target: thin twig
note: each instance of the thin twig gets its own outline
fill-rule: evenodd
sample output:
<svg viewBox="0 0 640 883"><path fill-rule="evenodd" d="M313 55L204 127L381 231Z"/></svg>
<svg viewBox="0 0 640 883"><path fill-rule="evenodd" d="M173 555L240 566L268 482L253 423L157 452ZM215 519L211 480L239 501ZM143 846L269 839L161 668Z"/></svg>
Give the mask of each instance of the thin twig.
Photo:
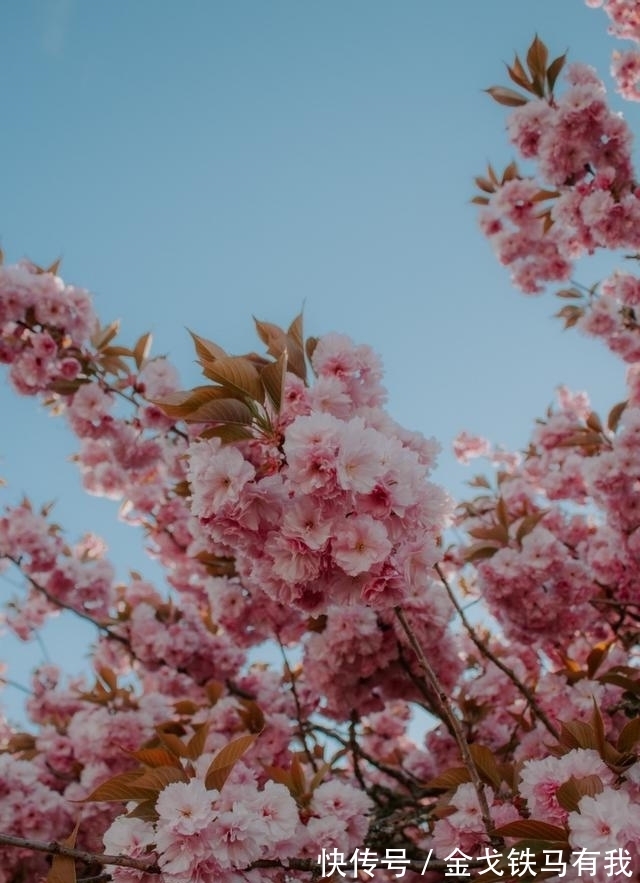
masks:
<svg viewBox="0 0 640 883"><path fill-rule="evenodd" d="M292 694L296 709L296 716L298 724L299 736L303 746L304 752L314 772L318 772L318 767L315 758L310 750L306 740L305 726L303 722L302 710L297 691L295 681L295 676L290 666L282 641L278 635L277 640L281 653L286 671L290 682Z"/></svg>
<svg viewBox="0 0 640 883"><path fill-rule="evenodd" d="M449 722L477 796L485 830L494 846L502 845L502 841L494 835L495 828L491 815L483 783L472 755L461 725L456 715L444 689L418 641L416 636L401 607L397 606L394 611L417 657L423 670L425 678L436 697L444 715Z"/></svg>
<svg viewBox="0 0 640 883"><path fill-rule="evenodd" d="M0 683L18 690L30 696L34 696L33 691L21 684L11 679L0 676Z"/></svg>
<svg viewBox="0 0 640 883"><path fill-rule="evenodd" d="M361 758L384 774L394 779L412 793L416 787L417 781L409 772L403 772L377 760L365 751L362 746L358 745L358 753ZM310 724L310 728L332 738L345 748L350 748L350 743L349 739L315 722Z"/></svg>
<svg viewBox="0 0 640 883"><path fill-rule="evenodd" d="M517 676L513 671L494 654L478 636L473 627L468 620L463 609L457 600L446 577L437 562L435 569L470 638L479 651L506 675L512 682L525 698L536 715L549 732L558 741L560 737L560 733L550 720L537 701L533 693Z"/></svg>

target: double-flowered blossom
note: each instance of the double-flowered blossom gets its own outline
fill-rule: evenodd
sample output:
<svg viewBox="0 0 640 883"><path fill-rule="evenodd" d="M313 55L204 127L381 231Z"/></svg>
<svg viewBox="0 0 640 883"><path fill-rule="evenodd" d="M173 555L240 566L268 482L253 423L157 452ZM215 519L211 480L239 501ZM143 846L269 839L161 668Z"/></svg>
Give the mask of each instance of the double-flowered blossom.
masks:
<svg viewBox="0 0 640 883"><path fill-rule="evenodd" d="M277 456L268 443L253 442L223 447L217 438L198 442L190 446L188 475L192 497L192 512L199 520L201 533L213 544L233 552L237 569L247 589L265 591L272 599L313 612L333 602L364 603L383 609L398 603L410 592L409 559L419 546L425 573L439 559L438 540L446 524L448 501L443 491L428 480L436 449L434 444L402 431L380 407L384 398L378 362L367 348L359 347L342 336L330 335L320 340L311 359L318 380L308 389L299 387L296 379L287 382L293 414L285 403L280 419L282 438ZM332 395L315 396L315 387L328 379L335 385ZM336 397L341 403L337 410L332 404Z"/></svg>

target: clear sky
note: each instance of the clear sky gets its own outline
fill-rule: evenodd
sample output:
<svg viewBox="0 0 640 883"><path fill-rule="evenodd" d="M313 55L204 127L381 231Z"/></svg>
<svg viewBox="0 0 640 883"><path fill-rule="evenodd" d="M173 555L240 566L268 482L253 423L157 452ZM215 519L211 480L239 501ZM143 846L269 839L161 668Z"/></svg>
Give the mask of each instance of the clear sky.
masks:
<svg viewBox="0 0 640 883"><path fill-rule="evenodd" d="M170 353L188 387L198 382L187 326L238 353L257 346L250 315L285 324L304 306L307 333L338 330L375 347L383 356L392 415L407 426L437 437L444 447L437 479L460 497L469 474L450 455L451 439L464 428L516 449L524 446L534 419L551 403L558 383L589 390L597 408L605 409L623 397L623 368L601 347L549 318L561 304L550 297L532 299L516 294L477 228L473 181L490 160L501 169L513 158L504 133L505 111L480 91L506 79L503 65L538 33L553 52L591 63L606 77L614 41L606 34L607 18L578 0L442 0L184 0L113 0L24 0L4 6L0 35L3 117L0 238L8 262L26 256L45 265L62 255L62 276L93 291L102 320L122 319L122 343L132 342L146 329L154 332L154 352ZM10 482L0 499L15 501L26 492L37 504L56 499L56 517L74 539L89 528L106 537L121 577L132 567L159 576L143 554L140 536L117 522L115 504L85 496L70 458L75 446L62 421L50 419L32 400L19 399L3 383L0 387L0 474ZM44 654L75 671L81 665L86 632L60 624L45 633L45 645L22 647L4 636L0 656L11 659L9 676L23 683ZM580 268L578 279L588 285L612 269L609 260L597 258ZM20 693L8 689L4 697L13 714ZM6 577L0 580L2 597L14 592ZM633 126L639 108L623 107Z"/></svg>

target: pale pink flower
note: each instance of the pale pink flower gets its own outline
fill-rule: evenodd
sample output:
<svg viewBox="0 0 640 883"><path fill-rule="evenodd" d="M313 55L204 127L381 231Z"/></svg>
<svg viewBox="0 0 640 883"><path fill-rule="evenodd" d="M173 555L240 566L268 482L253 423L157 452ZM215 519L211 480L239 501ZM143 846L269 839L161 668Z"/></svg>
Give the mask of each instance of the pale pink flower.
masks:
<svg viewBox="0 0 640 883"><path fill-rule="evenodd" d="M343 489L365 494L371 492L381 476L386 455L385 439L375 430L366 426L362 418L354 418L346 424L340 437L336 466L338 482Z"/></svg>
<svg viewBox="0 0 640 883"><path fill-rule="evenodd" d="M335 537L332 541L331 549L333 557L337 564L350 576L356 576L369 570L373 565L381 563L390 553L392 547L384 524L367 515L353 515L342 522L337 528Z"/></svg>
<svg viewBox="0 0 640 883"><path fill-rule="evenodd" d="M174 366L164 357L158 357L146 362L138 376L138 384L142 384L145 397L150 399L162 397L176 390L179 385L178 373Z"/></svg>
<svg viewBox="0 0 640 883"><path fill-rule="evenodd" d="M169 829L173 834L189 836L202 831L211 823L213 816L213 805L218 793L213 790L207 790L202 782L198 779L194 778L187 783L177 782L167 785L159 794L156 805L156 810L159 816L158 823L158 829Z"/></svg>
<svg viewBox="0 0 640 883"><path fill-rule="evenodd" d="M216 442L204 441L196 444L191 448L189 464L189 478L192 484L193 512L202 517L211 517L224 505L237 503L246 484L255 477L255 469L242 455L238 449L231 446L220 447Z"/></svg>
<svg viewBox="0 0 640 883"><path fill-rule="evenodd" d="M620 846L625 847L631 842L640 845L640 823L637 817L637 807L632 804L628 793L608 787L597 795L582 797L578 805L578 812L570 812L568 819L570 832L569 841L574 849L584 848L602 853Z"/></svg>

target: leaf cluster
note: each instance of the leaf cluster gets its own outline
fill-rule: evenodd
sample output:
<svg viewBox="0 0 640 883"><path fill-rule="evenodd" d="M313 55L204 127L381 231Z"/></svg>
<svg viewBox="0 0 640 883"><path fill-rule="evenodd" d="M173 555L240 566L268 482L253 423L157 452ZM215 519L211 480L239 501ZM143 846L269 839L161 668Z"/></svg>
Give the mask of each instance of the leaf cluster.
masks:
<svg viewBox="0 0 640 883"><path fill-rule="evenodd" d="M286 330L272 323L254 320L258 334L267 348L269 358L253 353L236 356L230 355L216 343L191 332L202 373L212 383L173 393L154 401L170 418L201 426L198 435L202 438L219 438L224 443L242 441L260 436L275 437L273 417L278 415L282 407L287 371L307 382L306 357L311 357L317 341L313 337L304 342L301 313L293 321Z"/></svg>
<svg viewBox="0 0 640 883"><path fill-rule="evenodd" d="M531 43L527 52L524 65L516 53L513 63L506 66L509 77L514 83L530 95L540 99L553 100L553 91L558 77L566 62L566 53L556 58L549 63L549 54L548 49L544 42L536 35ZM511 107L517 107L526 104L530 99L521 93L510 88L499 86L493 86L485 90L492 98L500 104Z"/></svg>

